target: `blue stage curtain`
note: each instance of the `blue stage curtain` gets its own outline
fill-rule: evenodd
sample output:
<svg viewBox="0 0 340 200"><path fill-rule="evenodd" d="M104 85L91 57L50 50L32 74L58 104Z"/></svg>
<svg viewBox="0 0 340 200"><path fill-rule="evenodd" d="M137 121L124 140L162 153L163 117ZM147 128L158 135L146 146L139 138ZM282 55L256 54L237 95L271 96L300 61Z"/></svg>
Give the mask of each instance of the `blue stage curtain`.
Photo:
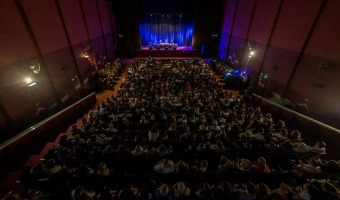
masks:
<svg viewBox="0 0 340 200"><path fill-rule="evenodd" d="M139 26L141 41L141 46L147 46L151 43L152 44L158 44L161 40L164 44L167 40L169 44L172 42L180 46L192 46L193 24L193 16L189 14L182 15L178 14L155 14L145 13L140 15L140 21Z"/></svg>

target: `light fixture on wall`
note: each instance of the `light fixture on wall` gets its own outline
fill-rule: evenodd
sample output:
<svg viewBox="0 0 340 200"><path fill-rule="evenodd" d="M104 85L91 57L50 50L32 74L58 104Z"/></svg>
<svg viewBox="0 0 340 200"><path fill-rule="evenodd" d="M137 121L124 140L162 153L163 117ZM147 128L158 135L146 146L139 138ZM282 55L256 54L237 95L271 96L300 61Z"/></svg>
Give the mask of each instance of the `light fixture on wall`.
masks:
<svg viewBox="0 0 340 200"><path fill-rule="evenodd" d="M32 83L33 80L29 77L26 77L25 80L26 83L28 84Z"/></svg>
<svg viewBox="0 0 340 200"><path fill-rule="evenodd" d="M84 59L88 59L90 56L85 52L83 56Z"/></svg>
<svg viewBox="0 0 340 200"><path fill-rule="evenodd" d="M249 54L248 58L249 57L250 58L254 56L255 54L255 52L254 51L250 51Z"/></svg>
<svg viewBox="0 0 340 200"><path fill-rule="evenodd" d="M31 77L26 77L25 79L25 83L26 82L28 87L30 87L36 85L36 81L35 83Z"/></svg>

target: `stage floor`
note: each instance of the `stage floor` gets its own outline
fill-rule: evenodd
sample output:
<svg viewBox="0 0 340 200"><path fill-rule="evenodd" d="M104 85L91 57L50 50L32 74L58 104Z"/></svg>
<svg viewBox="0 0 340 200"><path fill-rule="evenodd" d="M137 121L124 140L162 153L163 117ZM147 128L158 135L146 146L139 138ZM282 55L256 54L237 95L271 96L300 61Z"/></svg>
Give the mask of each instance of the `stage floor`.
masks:
<svg viewBox="0 0 340 200"><path fill-rule="evenodd" d="M163 49L158 49L160 50L154 49L150 50L148 46L143 46L141 49L136 51L136 57L150 57L148 56L155 57L200 57L200 51L197 49L192 48L192 46L178 46L176 50L170 49L167 50Z"/></svg>

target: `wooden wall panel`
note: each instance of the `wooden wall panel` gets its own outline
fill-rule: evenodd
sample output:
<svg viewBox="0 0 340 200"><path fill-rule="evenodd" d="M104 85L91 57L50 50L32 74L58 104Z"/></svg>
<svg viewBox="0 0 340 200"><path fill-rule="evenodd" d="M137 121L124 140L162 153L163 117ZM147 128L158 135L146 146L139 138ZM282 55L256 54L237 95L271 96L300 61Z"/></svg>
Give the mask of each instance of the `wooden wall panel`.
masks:
<svg viewBox="0 0 340 200"><path fill-rule="evenodd" d="M338 37L340 34L340 28L339 24L340 18L340 11L339 13L340 5L340 1L334 0L329 0L322 15L321 14L320 20L316 27L305 53L332 60L340 60L340 38Z"/></svg>
<svg viewBox="0 0 340 200"><path fill-rule="evenodd" d="M84 9L85 17L86 15L86 20L91 38L95 38L101 35L102 34L101 31L100 22L97 11L96 0L82 0L83 5Z"/></svg>
<svg viewBox="0 0 340 200"><path fill-rule="evenodd" d="M21 3L29 20L31 26L36 37L40 47L43 54L51 52L65 47L68 45L61 21L58 13L56 5L54 1L36 0L32 0L28 1L24 0L21 0Z"/></svg>
<svg viewBox="0 0 340 200"><path fill-rule="evenodd" d="M278 21L273 37L272 41L270 45L286 49L297 52L301 51L303 44L308 34L316 15L321 4L321 0L301 0L297 1L293 0L285 0Z"/></svg>
<svg viewBox="0 0 340 200"><path fill-rule="evenodd" d="M233 36L231 40L230 49L236 49L240 51L238 57L239 61L240 60L242 59L244 42L245 42L247 30L248 30L248 26L250 22L251 14L252 10L255 0L239 0L239 3L237 13L235 17L235 23L233 31Z"/></svg>
<svg viewBox="0 0 340 200"><path fill-rule="evenodd" d="M112 17L108 12L106 0L98 0L98 4L101 16L101 18L103 26L104 34L112 32L111 27L112 27L111 23L113 19L109 19Z"/></svg>
<svg viewBox="0 0 340 200"><path fill-rule="evenodd" d="M18 62L27 58L33 57L37 55L36 51L23 21L13 0L2 0L1 3L0 22L1 26L0 31L0 42L2 45L2 49L0 52L0 68L4 66L4 67L9 68L6 65L12 64Z"/></svg>
<svg viewBox="0 0 340 200"><path fill-rule="evenodd" d="M59 0L59 2L62 12L63 18L64 18L67 29L67 31L70 37L71 43L72 44L77 44L81 42L89 39L87 35L85 23L82 16L81 9L79 1L75 0L72 1L68 0Z"/></svg>
<svg viewBox="0 0 340 200"><path fill-rule="evenodd" d="M223 6L224 6L223 11L222 25L222 29L220 45L220 58L226 58L227 56L227 51L229 43L229 38L231 33L232 25L234 19L234 15L236 6L238 0L225 0Z"/></svg>

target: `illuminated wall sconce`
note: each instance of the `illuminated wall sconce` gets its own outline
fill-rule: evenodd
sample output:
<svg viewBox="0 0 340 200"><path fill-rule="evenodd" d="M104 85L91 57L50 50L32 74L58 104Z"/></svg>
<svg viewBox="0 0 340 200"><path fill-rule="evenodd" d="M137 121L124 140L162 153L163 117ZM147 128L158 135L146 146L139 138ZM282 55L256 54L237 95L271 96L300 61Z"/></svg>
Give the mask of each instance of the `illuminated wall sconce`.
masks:
<svg viewBox="0 0 340 200"><path fill-rule="evenodd" d="M25 80L26 83L29 84L33 82L33 81L30 77L26 77Z"/></svg>
<svg viewBox="0 0 340 200"><path fill-rule="evenodd" d="M36 81L35 83L32 78L28 77L27 78L26 76L25 81L28 85L26 86L30 87L36 85Z"/></svg>
<svg viewBox="0 0 340 200"><path fill-rule="evenodd" d="M90 56L86 53L85 52L83 58L86 59L88 59Z"/></svg>
<svg viewBox="0 0 340 200"><path fill-rule="evenodd" d="M250 58L254 56L255 54L255 52L254 51L250 51L248 58L249 57Z"/></svg>

